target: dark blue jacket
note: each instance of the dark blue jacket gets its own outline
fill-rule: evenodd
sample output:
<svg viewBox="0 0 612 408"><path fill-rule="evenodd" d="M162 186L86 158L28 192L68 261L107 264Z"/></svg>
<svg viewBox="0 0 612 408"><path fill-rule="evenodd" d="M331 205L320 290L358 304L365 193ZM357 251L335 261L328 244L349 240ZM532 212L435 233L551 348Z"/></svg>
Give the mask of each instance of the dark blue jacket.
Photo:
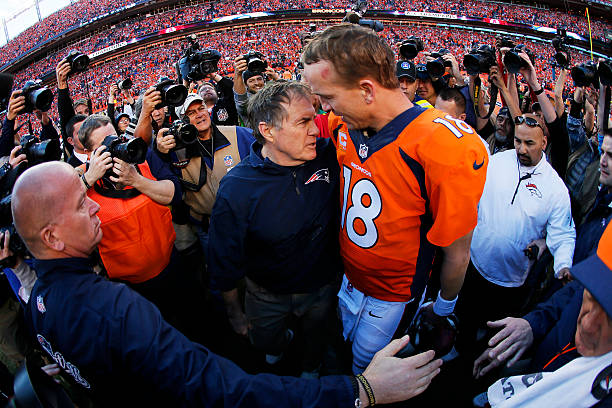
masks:
<svg viewBox="0 0 612 408"><path fill-rule="evenodd" d="M583 287L579 282L574 280L557 291L546 301L537 305L535 309L524 317L529 323L532 329L534 338L535 354L532 361L533 370L541 371L545 365L569 343L573 343L577 326L577 320L582 303L583 293ZM546 368L546 371L554 371L566 363L579 356L577 352L562 355Z"/></svg>
<svg viewBox="0 0 612 408"><path fill-rule="evenodd" d="M101 406L236 407L328 407L351 406L354 396L350 379L345 376L329 376L316 381L262 374L249 376L233 363L192 342L163 320L157 308L138 294L122 284L110 282L94 274L86 258L65 258L53 260L35 260L35 266L38 276L26 312L26 318L38 342L73 379L92 392L94 398Z"/></svg>
<svg viewBox="0 0 612 408"><path fill-rule="evenodd" d="M607 187L603 186L597 195L594 204L587 214L583 223L578 227L576 235L577 238L574 252L573 265L578 263L595 253L600 239L604 231L612 218L612 209L610 206L612 202L612 193L609 193Z"/></svg>
<svg viewBox="0 0 612 408"><path fill-rule="evenodd" d="M209 233L209 268L213 288L225 291L235 288L238 280L245 276L272 292L280 294L297 293L309 293L328 283L342 272L338 240L339 223L338 198L339 174L335 149L330 139L318 139L317 144L317 158L298 166L290 167L280 166L261 156L261 144L256 142L252 145L250 155L229 172L222 180L212 212Z"/></svg>

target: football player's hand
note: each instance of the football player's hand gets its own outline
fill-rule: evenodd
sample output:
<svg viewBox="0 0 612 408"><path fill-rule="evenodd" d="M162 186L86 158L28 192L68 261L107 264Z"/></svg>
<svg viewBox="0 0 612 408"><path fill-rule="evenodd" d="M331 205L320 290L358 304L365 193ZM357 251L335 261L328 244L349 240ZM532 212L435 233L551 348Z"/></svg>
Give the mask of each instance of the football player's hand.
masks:
<svg viewBox="0 0 612 408"><path fill-rule="evenodd" d="M430 338L431 344L424 344L423 346L427 348L432 348L436 353L436 357L439 358L449 353L454 345L456 338L457 331L455 326L449 323L450 316L440 316L435 313L433 309L433 302L422 309L423 319L422 321L423 329L430 333L426 338Z"/></svg>

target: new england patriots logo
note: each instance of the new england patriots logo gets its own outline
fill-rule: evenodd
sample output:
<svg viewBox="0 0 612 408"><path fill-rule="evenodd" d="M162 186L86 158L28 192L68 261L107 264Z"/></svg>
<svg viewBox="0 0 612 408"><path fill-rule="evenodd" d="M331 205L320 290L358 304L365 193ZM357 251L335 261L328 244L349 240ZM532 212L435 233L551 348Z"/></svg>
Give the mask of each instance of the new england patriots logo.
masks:
<svg viewBox="0 0 612 408"><path fill-rule="evenodd" d="M328 183L330 183L329 175L329 171L326 167L325 169L321 169L316 171L304 184L308 184L315 181L324 181Z"/></svg>

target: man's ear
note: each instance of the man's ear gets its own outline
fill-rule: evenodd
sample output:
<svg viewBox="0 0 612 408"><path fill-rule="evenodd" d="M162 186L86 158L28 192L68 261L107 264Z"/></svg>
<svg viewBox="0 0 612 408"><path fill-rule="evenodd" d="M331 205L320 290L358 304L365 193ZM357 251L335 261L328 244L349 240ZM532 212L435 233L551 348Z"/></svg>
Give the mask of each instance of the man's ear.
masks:
<svg viewBox="0 0 612 408"><path fill-rule="evenodd" d="M465 121L466 117L467 117L466 113L461 113L463 114L460 114L458 119L459 119L463 121Z"/></svg>
<svg viewBox="0 0 612 408"><path fill-rule="evenodd" d="M69 136L66 139L66 140L70 145L74 146L73 137Z"/></svg>
<svg viewBox="0 0 612 408"><path fill-rule="evenodd" d="M375 85L373 81L369 79L362 79L364 80L359 81L359 87L361 91L362 96L366 104L369 104L375 101Z"/></svg>
<svg viewBox="0 0 612 408"><path fill-rule="evenodd" d="M274 138L272 134L271 135L272 126L271 126L265 122L261 121L263 122L259 122L258 127L259 132L263 137L265 139L266 143L274 143Z"/></svg>
<svg viewBox="0 0 612 408"><path fill-rule="evenodd" d="M52 250L60 252L64 250L65 246L63 241L57 236L56 230L56 226L52 224L46 226L41 230L40 235L41 240L44 245Z"/></svg>
<svg viewBox="0 0 612 408"><path fill-rule="evenodd" d="M545 151L547 146L547 139L546 135L543 135L543 145L542 150Z"/></svg>

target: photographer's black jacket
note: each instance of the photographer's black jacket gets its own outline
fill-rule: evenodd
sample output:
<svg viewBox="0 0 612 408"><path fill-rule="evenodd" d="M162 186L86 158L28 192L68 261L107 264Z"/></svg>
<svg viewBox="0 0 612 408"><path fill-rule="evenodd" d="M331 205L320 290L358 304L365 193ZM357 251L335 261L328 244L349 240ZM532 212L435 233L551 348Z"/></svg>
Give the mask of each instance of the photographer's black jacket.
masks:
<svg viewBox="0 0 612 408"><path fill-rule="evenodd" d="M212 110L211 117L213 123L217 125L228 126L238 126L238 115L234 100L233 85L233 81L226 77L223 77L217 84L216 88L219 98Z"/></svg>
<svg viewBox="0 0 612 408"><path fill-rule="evenodd" d="M2 125L2 132L0 138L0 157L8 156L15 145L14 137L16 133L14 127L16 121L5 118L5 119ZM43 124L39 138L42 140L53 139L59 137L55 128L51 120L49 124L45 126Z"/></svg>

